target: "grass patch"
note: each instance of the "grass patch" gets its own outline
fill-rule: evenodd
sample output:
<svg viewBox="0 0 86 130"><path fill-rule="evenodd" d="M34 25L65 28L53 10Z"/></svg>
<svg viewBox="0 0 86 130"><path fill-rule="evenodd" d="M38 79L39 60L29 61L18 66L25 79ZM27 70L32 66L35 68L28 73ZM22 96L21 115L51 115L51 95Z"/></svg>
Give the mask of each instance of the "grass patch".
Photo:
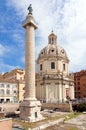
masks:
<svg viewBox="0 0 86 130"><path fill-rule="evenodd" d="M24 129L25 130L29 129L27 128L32 128L37 127L41 124L42 125L49 122L50 120L51 122L64 117L64 115L57 115L53 117L49 117L45 116L44 118L46 119L43 119L43 120L31 123L25 122L21 120L16 119L18 120L14 119L13 120L13 124L17 124L21 125Z"/></svg>
<svg viewBox="0 0 86 130"><path fill-rule="evenodd" d="M63 118L67 116L68 116L68 119L65 118L64 122L65 121L66 121L72 118L74 118L81 114L82 113L73 113L71 114L67 114L63 115L57 114L56 116L50 117L45 116L45 120L44 118L43 120L31 123L25 122L21 120L16 119L18 120L14 119L16 120L13 119L13 124L17 124L21 125L24 129L24 130L28 130L28 128L34 128L40 126L40 123L42 125L49 122L50 120L51 122L61 118ZM69 130L78 130L73 128L72 128Z"/></svg>
<svg viewBox="0 0 86 130"><path fill-rule="evenodd" d="M68 116L66 116L64 121L66 121L70 119L74 118L82 114L80 113L73 113L69 114Z"/></svg>
<svg viewBox="0 0 86 130"><path fill-rule="evenodd" d="M71 128L68 130L79 130L76 128Z"/></svg>

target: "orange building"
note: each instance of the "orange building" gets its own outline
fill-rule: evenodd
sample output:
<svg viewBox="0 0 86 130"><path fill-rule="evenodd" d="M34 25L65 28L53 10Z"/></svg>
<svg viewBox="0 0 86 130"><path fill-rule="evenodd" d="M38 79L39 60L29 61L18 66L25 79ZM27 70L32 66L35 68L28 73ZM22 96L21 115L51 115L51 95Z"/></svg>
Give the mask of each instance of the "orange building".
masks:
<svg viewBox="0 0 86 130"><path fill-rule="evenodd" d="M86 70L82 70L82 71L74 73L74 80L75 86L74 84L75 88L75 98L86 98Z"/></svg>
<svg viewBox="0 0 86 130"><path fill-rule="evenodd" d="M17 100L20 101L22 101L24 97L24 93L25 81L25 71L23 69L17 68L16 69L9 71L11 72L7 72L5 73L0 75L0 99L3 101L7 101L9 99L9 101L12 101L12 98L14 94L13 88L15 87L12 87L15 83L16 87L17 91L16 89L17 94L16 97L17 95ZM10 94L12 95L8 95L11 97L7 97L9 96L6 94L7 89L7 85L9 85L9 90L11 93ZM5 93L3 96L2 92L6 92Z"/></svg>
<svg viewBox="0 0 86 130"><path fill-rule="evenodd" d="M25 80L25 71L23 69L17 68L9 72L7 72L2 75L4 79L17 80L22 80L20 81Z"/></svg>

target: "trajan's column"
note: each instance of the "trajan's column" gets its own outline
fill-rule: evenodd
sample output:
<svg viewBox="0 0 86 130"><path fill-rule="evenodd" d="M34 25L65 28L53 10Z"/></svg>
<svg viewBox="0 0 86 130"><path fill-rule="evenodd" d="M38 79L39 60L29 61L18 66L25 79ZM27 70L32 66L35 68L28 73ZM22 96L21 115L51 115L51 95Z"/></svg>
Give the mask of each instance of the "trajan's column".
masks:
<svg viewBox="0 0 86 130"><path fill-rule="evenodd" d="M24 120L26 120L30 122L34 122L42 119L42 115L40 113L41 105L40 101L37 101L35 94L35 29L37 29L37 26L35 22L34 18L32 14L32 9L31 4L28 8L29 12L23 25L23 26L26 30L26 47L25 62L25 97L23 101L20 105L20 118Z"/></svg>

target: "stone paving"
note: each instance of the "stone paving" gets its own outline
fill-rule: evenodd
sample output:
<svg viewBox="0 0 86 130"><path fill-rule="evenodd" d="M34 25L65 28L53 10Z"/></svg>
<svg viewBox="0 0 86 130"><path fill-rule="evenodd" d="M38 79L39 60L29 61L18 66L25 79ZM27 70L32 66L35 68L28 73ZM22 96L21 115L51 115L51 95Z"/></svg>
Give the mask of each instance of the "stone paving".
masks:
<svg viewBox="0 0 86 130"><path fill-rule="evenodd" d="M65 122L66 123L75 125L79 128L81 128L81 130L86 130L86 114L83 114L75 118Z"/></svg>
<svg viewBox="0 0 86 130"><path fill-rule="evenodd" d="M52 126L46 128L45 130L86 130L86 114L83 114L79 116L70 120L66 121L63 123L56 124Z"/></svg>
<svg viewBox="0 0 86 130"><path fill-rule="evenodd" d="M63 116L56 120L51 121L53 120L50 120L42 121L37 123L36 124L35 128L30 128L27 130L86 130L86 114L83 114L71 119L67 121L64 121L64 118L67 117L68 113L58 112L53 113L45 112L44 111L44 115L46 115L46 117L54 117L56 115L61 116L61 115Z"/></svg>
<svg viewBox="0 0 86 130"><path fill-rule="evenodd" d="M47 127L52 126L53 126L60 123L61 122L63 122L64 118L60 118L62 119L59 119L55 121L52 122L50 121L44 124L32 129L27 129L30 130L45 130Z"/></svg>

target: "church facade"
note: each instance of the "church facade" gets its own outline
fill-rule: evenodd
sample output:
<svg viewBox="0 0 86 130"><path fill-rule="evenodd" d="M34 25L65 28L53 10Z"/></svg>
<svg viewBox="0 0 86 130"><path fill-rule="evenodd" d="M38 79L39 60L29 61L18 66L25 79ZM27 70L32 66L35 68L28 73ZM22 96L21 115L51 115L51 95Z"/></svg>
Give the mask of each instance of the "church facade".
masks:
<svg viewBox="0 0 86 130"><path fill-rule="evenodd" d="M57 40L57 36L52 32L48 37L48 45L41 50L37 60L38 68L38 73L36 75L36 95L37 99L41 101L41 102L52 103L64 102L70 99L74 99L74 80L70 78L69 73L69 60L66 52L62 47L58 45Z"/></svg>

